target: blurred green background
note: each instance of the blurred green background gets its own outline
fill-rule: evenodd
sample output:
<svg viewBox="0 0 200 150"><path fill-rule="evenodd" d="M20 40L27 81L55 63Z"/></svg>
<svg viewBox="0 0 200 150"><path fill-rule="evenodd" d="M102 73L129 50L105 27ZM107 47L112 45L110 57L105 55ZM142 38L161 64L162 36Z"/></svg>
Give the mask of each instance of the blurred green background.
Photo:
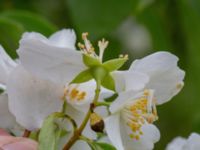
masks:
<svg viewBox="0 0 200 150"><path fill-rule="evenodd" d="M173 138L177 136L187 136L194 131L200 133L200 101L199 97L200 91L200 0L124 0L122 1L116 0L32 0L0 0L0 42L7 51L13 58L17 57L15 51L18 47L18 42L23 32L28 31L37 31L42 33L47 36L59 29L66 28L74 28L78 37L81 37L81 33L86 31L90 33L90 38L95 45L103 36L110 41L105 59L117 57L121 53L127 53L131 57L130 62L135 58L139 58L156 51L167 50L177 55L180 59L179 65L186 71L185 87L178 96L171 101L161 106L158 106L159 115L159 119L156 123L161 132L161 138L160 142L156 144L155 150L163 150L167 143Z"/></svg>

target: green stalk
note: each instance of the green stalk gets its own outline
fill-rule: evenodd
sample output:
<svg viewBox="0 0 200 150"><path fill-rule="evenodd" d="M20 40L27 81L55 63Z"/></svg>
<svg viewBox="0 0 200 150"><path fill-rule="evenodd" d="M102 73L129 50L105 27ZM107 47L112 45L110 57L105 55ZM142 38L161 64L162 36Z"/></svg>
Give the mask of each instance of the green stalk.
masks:
<svg viewBox="0 0 200 150"><path fill-rule="evenodd" d="M99 97L101 88L101 82L98 82L97 80L96 85L95 96L91 105L90 104L90 108L89 108L87 113L79 128L75 131L73 135L68 142L64 147L63 150L69 150L77 140L78 140L82 133L89 120L91 114L94 108L94 104L98 102Z"/></svg>

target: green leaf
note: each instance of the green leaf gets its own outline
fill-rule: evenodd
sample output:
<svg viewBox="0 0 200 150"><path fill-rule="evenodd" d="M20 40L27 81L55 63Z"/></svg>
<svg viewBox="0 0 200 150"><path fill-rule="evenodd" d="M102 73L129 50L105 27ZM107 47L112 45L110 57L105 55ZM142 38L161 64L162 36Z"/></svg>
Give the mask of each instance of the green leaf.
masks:
<svg viewBox="0 0 200 150"><path fill-rule="evenodd" d="M113 78L110 74L109 74L105 76L101 84L103 84L101 85L108 89L115 91L115 82Z"/></svg>
<svg viewBox="0 0 200 150"><path fill-rule="evenodd" d="M97 66L101 65L100 61L96 58L90 56L86 54L83 54L83 61L86 66L91 67Z"/></svg>
<svg viewBox="0 0 200 150"><path fill-rule="evenodd" d="M19 11L15 10L13 11L7 11L1 14L0 16L17 22L21 24L26 30L27 31L35 31L44 34L46 36L48 36L57 30L56 26L55 26L47 20L44 18L40 16L30 12L26 11Z"/></svg>
<svg viewBox="0 0 200 150"><path fill-rule="evenodd" d="M102 143L98 142L100 143L94 142L90 142L88 143L92 150L115 150L117 149L113 146L109 144L105 143Z"/></svg>
<svg viewBox="0 0 200 150"><path fill-rule="evenodd" d="M90 80L94 77L91 75L91 73L90 69L86 69L88 70L85 70L80 73L73 79L71 83L82 83Z"/></svg>
<svg viewBox="0 0 200 150"><path fill-rule="evenodd" d="M103 62L103 67L105 67L108 71L109 72L117 70L122 67L124 63L129 59L126 58L116 58L118 59L113 59L105 62L104 64Z"/></svg>
<svg viewBox="0 0 200 150"><path fill-rule="evenodd" d="M103 99L107 102L112 102L118 97L118 93L114 93L113 95L105 99Z"/></svg>
<svg viewBox="0 0 200 150"><path fill-rule="evenodd" d="M13 58L17 58L16 50L19 46L18 44L20 39L22 35L25 31L34 31L39 32L47 36L51 34L55 31L56 31L56 27L52 24L42 17L26 11L18 11L14 10L16 11L7 11L0 14L0 43L5 49L9 55Z"/></svg>
<svg viewBox="0 0 200 150"><path fill-rule="evenodd" d="M55 122L56 117L57 118L64 117L64 114L60 113L55 113L53 114L48 117L47 118L44 122L39 135L39 150L57 150L57 149L58 143L57 145L60 136L62 132L62 131L59 127Z"/></svg>
<svg viewBox="0 0 200 150"><path fill-rule="evenodd" d="M0 17L0 44L4 47L7 52L12 58L16 58L17 56L16 51L15 51L18 46L18 42L22 34L25 30L23 26L20 24L12 20L5 18Z"/></svg>

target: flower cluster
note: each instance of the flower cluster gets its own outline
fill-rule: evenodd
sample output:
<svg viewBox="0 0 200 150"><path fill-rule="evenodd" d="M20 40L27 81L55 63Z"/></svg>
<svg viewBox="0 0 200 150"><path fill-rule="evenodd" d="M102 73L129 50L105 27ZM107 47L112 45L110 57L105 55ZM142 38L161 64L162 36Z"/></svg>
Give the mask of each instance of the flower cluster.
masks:
<svg viewBox="0 0 200 150"><path fill-rule="evenodd" d="M44 150L54 147L54 149L73 150L81 150L98 149L106 149L105 146L111 149L124 150L150 150L154 148L154 143L158 142L160 138L160 132L153 123L158 119L157 106L170 100L183 88L185 72L178 67L178 58L174 55L168 52L158 52L134 61L128 70L119 70L128 59L128 55L121 55L117 58L106 61L103 60L104 52L108 45L108 41L104 39L98 42L98 54L92 44L88 39L88 33L82 33L83 43L78 43L78 51L75 46L76 40L76 36L73 30L69 29L64 29L55 33L48 38L38 33L32 32L23 34L19 47L17 51L19 59L13 61L1 46L0 51L0 86L3 90L0 96L0 127L18 136L25 130L25 133L32 133L30 137L37 136L33 138L39 142L39 149Z"/></svg>

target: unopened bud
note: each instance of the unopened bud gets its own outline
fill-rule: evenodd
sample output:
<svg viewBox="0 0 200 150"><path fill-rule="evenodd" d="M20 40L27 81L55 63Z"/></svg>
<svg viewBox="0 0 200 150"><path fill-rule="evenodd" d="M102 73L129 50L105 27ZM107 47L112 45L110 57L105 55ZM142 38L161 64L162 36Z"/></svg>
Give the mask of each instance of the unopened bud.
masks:
<svg viewBox="0 0 200 150"><path fill-rule="evenodd" d="M104 128L104 122L101 116L100 116L96 113L95 112L91 114L90 117L90 125L92 130L96 132L103 132Z"/></svg>

